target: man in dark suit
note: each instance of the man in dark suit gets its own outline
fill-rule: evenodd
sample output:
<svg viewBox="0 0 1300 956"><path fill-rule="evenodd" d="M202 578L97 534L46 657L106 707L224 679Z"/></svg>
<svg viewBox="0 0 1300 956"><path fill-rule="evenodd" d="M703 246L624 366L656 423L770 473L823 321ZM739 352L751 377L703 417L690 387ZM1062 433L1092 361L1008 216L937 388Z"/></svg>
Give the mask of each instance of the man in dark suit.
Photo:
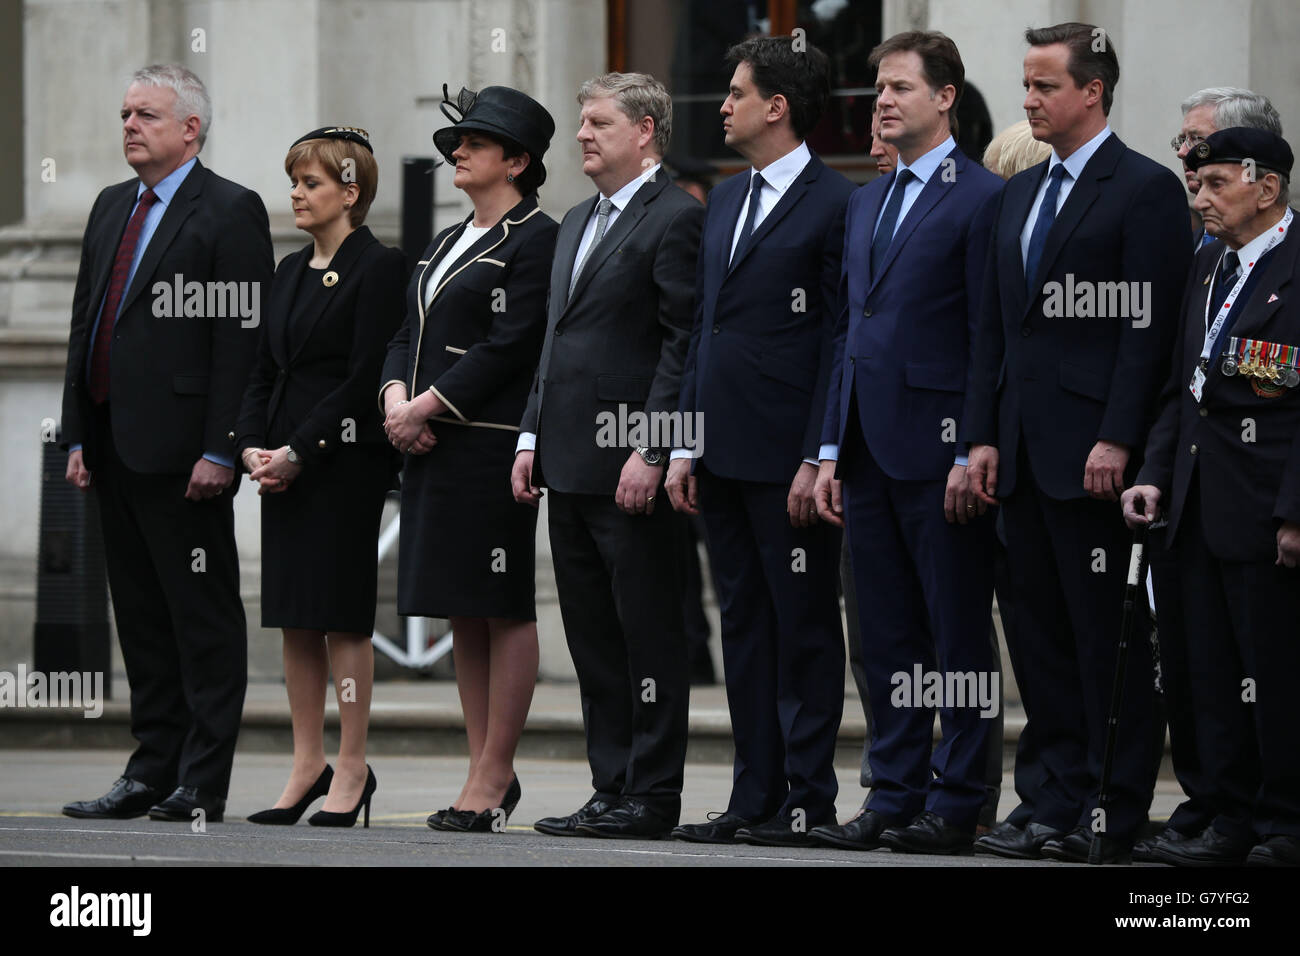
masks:
<svg viewBox="0 0 1300 956"><path fill-rule="evenodd" d="M1187 669L1186 635L1176 556L1168 546L1167 524L1162 520L1149 529L1147 546L1160 652L1163 713L1167 722L1173 771L1186 796L1157 835L1136 842L1131 854L1134 862L1156 862L1155 847L1158 840L1173 842L1199 835L1214 817L1213 808L1208 798L1213 789L1196 752L1195 712L1190 695L1190 675ZM1182 125L1172 144L1184 166L1184 179L1193 198L1201 186L1188 154L1212 133L1229 127L1251 127L1282 135L1280 118L1267 97L1248 90L1230 87L1200 89L1181 103ZM1201 226L1195 230L1194 251L1216 239Z"/></svg>
<svg viewBox="0 0 1300 956"><path fill-rule="evenodd" d="M873 50L882 137L898 149L897 171L855 191L846 214L843 276L816 495L821 518L847 528L857 599L870 615L861 637L873 724L872 792L864 810L848 824L814 828L813 839L833 846L929 853L969 852L985 796L984 779L992 719L1000 708L990 634L993 585L993 519L968 487L965 450L955 443L973 336L978 316L991 216L1003 180L966 158L950 133L950 117L964 89L964 68L956 45L943 33L898 33ZM921 674L939 674L943 685L971 690L934 704L909 685ZM942 717L943 737L931 755L935 709Z"/></svg>
<svg viewBox="0 0 1300 956"><path fill-rule="evenodd" d="M839 563L840 533L818 520L813 495L830 360L830 333L836 316L845 209L853 185L812 154L805 142L829 100L826 56L814 47L801 50L785 38L757 38L733 47L727 58L736 67L722 111L726 141L754 167L714 188L709 206L697 272L696 314L681 392L681 412L702 419L707 432L701 449L675 451L667 485L675 509L704 515L722 616L724 668L735 747L734 784L727 812L707 823L678 827L675 837L710 842L746 841L763 845L808 845L810 827L834 822L837 787L832 761L844 696L844 646L835 578Z"/></svg>
<svg viewBox="0 0 1300 956"><path fill-rule="evenodd" d="M267 213L258 195L208 171L197 158L210 124L211 108L202 82L182 66L152 66L135 73L122 106L125 157L138 177L101 191L88 220L74 297L63 403L63 438L70 449L66 478L83 490L93 487L98 494L116 622L131 691L131 725L138 744L122 776L105 796L64 806L69 816L120 818L149 814L153 819L189 821L201 811L211 823L222 818L246 684L247 637L233 527L235 421L257 341L260 304L269 288L273 265Z"/></svg>
<svg viewBox="0 0 1300 956"><path fill-rule="evenodd" d="M1150 648L1145 636L1132 642L1120 722L1126 729L1115 755L1106 808L1097 804L1127 565L1128 535L1114 505L1129 480L1167 368L1181 286L1190 257L1182 186L1172 172L1124 146L1106 122L1120 68L1113 44L1102 29L1074 23L1026 31L1025 105L1033 135L1054 148L1049 160L1011 178L1002 194L992 237L982 316L960 437L971 442L969 477L987 505L1002 499L1018 620L1009 649L1041 764L1032 817L1022 828L1006 823L977 841L977 849L1009 856L1084 861L1094 833L1101 833L1104 860L1124 860L1145 823L1159 760Z"/></svg>
<svg viewBox="0 0 1300 956"><path fill-rule="evenodd" d="M1155 841L1154 859L1176 865L1300 865L1300 759L1291 686L1300 664L1294 607L1300 584L1300 324L1296 298L1300 276L1300 245L1287 199L1293 153L1283 138L1269 131L1236 127L1212 133L1186 157L1201 182L1195 205L1215 241L1201 250L1186 284L1179 336L1158 419L1147 437L1145 461L1134 486L1123 494L1123 515L1132 527L1150 523L1163 510L1185 618L1187 673L1202 780L1201 799L1211 806L1213 820L1197 835Z"/></svg>
<svg viewBox="0 0 1300 956"><path fill-rule="evenodd" d="M548 518L553 562L566 637L578 676L595 794L572 815L540 819L535 828L547 834L624 838L665 837L678 820L687 739L688 669L677 563L680 527L670 509L656 504L672 439L663 417L674 411L689 332L693 271L705 208L673 184L660 165L671 134L671 101L663 85L649 75L611 73L585 83L580 93L583 168L600 192L568 211L560 227L551 278L547 333L524 419L511 481L517 500L536 505L543 485L551 491Z"/></svg>

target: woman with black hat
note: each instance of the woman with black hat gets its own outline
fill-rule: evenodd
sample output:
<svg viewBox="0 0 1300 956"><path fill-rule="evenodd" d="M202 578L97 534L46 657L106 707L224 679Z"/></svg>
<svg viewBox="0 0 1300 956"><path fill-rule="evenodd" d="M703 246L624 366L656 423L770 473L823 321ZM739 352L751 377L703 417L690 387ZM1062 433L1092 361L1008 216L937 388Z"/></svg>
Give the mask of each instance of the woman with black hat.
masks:
<svg viewBox="0 0 1300 956"><path fill-rule="evenodd" d="M406 271L403 253L380 244L363 222L376 193L378 170L366 132L351 127L327 127L308 133L292 144L284 162L296 227L312 235L312 243L285 258L276 270L262 327L258 356L242 405L236 438L242 461L262 496L262 626L283 628L285 679L292 715L294 752L289 780L274 807L249 816L250 823L294 824L312 801L325 796L324 808L308 820L315 826L352 826L363 807L367 827L376 780L364 759L374 670L372 637L376 605L376 552L382 506L397 464L372 401L388 342L401 324ZM341 732L337 771L326 763L323 747L325 688L332 670L338 696Z"/></svg>
<svg viewBox="0 0 1300 956"><path fill-rule="evenodd" d="M473 201L474 214L435 237L408 286L406 322L390 345L379 392L389 439L406 457L402 491L398 613L450 619L454 636L453 653L470 752L468 779L453 806L429 817L431 828L484 832L502 826L521 796L512 764L536 682L538 654L534 589L535 509L514 501L509 481L518 430L546 329L546 299L558 225L539 210L536 192L547 176L542 161L555 127L550 114L528 95L505 87L487 87L477 94L465 90L441 108L454 125L436 131L433 142L455 169L454 182Z"/></svg>

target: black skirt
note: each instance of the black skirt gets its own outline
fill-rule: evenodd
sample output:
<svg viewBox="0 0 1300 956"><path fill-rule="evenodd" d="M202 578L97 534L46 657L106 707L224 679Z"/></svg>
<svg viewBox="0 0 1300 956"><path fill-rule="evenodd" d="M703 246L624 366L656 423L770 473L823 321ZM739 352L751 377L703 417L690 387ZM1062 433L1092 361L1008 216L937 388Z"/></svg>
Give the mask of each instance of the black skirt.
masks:
<svg viewBox="0 0 1300 956"><path fill-rule="evenodd" d="M456 616L535 620L535 560L536 508L515 502L509 482L518 433L506 430L435 422L430 423L439 443L426 455L406 455L402 483L398 586L398 613L441 618Z"/></svg>
<svg viewBox="0 0 1300 956"><path fill-rule="evenodd" d="M262 626L373 634L375 620L377 581L377 545L383 503L392 478L391 457L385 447L355 445L341 447L326 464L305 466L286 491L262 496Z"/></svg>

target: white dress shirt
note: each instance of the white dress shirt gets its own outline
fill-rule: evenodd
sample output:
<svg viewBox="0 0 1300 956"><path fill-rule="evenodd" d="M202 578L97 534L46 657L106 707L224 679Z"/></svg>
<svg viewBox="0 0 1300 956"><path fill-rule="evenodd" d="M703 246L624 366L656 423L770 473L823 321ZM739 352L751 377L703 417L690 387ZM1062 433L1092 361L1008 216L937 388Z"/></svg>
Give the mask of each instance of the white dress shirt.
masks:
<svg viewBox="0 0 1300 956"><path fill-rule="evenodd" d="M1030 239L1049 183L1050 171L1058 165L1064 165L1065 171L1057 194L1056 213L1062 208L1074 184L1078 179L1088 161L1111 133L1111 128L1107 124L1097 135L1073 152L1068 159L1062 160L1054 150L1050 158L1048 174L1044 176L1022 229L1020 240L1022 265L1026 262Z"/></svg>
<svg viewBox="0 0 1300 956"><path fill-rule="evenodd" d="M762 175L763 183L759 195L759 204L753 226L755 232L766 217L777 204L810 161L812 156L805 142L801 142L795 149L758 171ZM730 259L735 254L748 213L750 200L748 189L733 231ZM750 176L750 186L755 171L751 167Z"/></svg>

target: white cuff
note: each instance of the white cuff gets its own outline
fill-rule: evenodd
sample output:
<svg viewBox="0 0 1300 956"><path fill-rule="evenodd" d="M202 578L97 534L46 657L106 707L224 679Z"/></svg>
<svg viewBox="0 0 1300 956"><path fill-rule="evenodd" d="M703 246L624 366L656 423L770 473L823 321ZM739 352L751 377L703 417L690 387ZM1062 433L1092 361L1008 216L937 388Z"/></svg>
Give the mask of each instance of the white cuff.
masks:
<svg viewBox="0 0 1300 956"><path fill-rule="evenodd" d="M958 454L955 458L954 464L964 467L968 466L968 457L964 454Z"/></svg>
<svg viewBox="0 0 1300 956"><path fill-rule="evenodd" d="M673 449L670 454L670 461L682 459L692 459L697 457L691 450L685 449Z"/></svg>
<svg viewBox="0 0 1300 956"><path fill-rule="evenodd" d="M837 461L839 448L838 444L823 444L820 448L818 457L822 460L828 460Z"/></svg>
<svg viewBox="0 0 1300 956"><path fill-rule="evenodd" d="M521 432L519 436L515 450L517 454L522 451L534 451L536 446L536 434L529 432Z"/></svg>

